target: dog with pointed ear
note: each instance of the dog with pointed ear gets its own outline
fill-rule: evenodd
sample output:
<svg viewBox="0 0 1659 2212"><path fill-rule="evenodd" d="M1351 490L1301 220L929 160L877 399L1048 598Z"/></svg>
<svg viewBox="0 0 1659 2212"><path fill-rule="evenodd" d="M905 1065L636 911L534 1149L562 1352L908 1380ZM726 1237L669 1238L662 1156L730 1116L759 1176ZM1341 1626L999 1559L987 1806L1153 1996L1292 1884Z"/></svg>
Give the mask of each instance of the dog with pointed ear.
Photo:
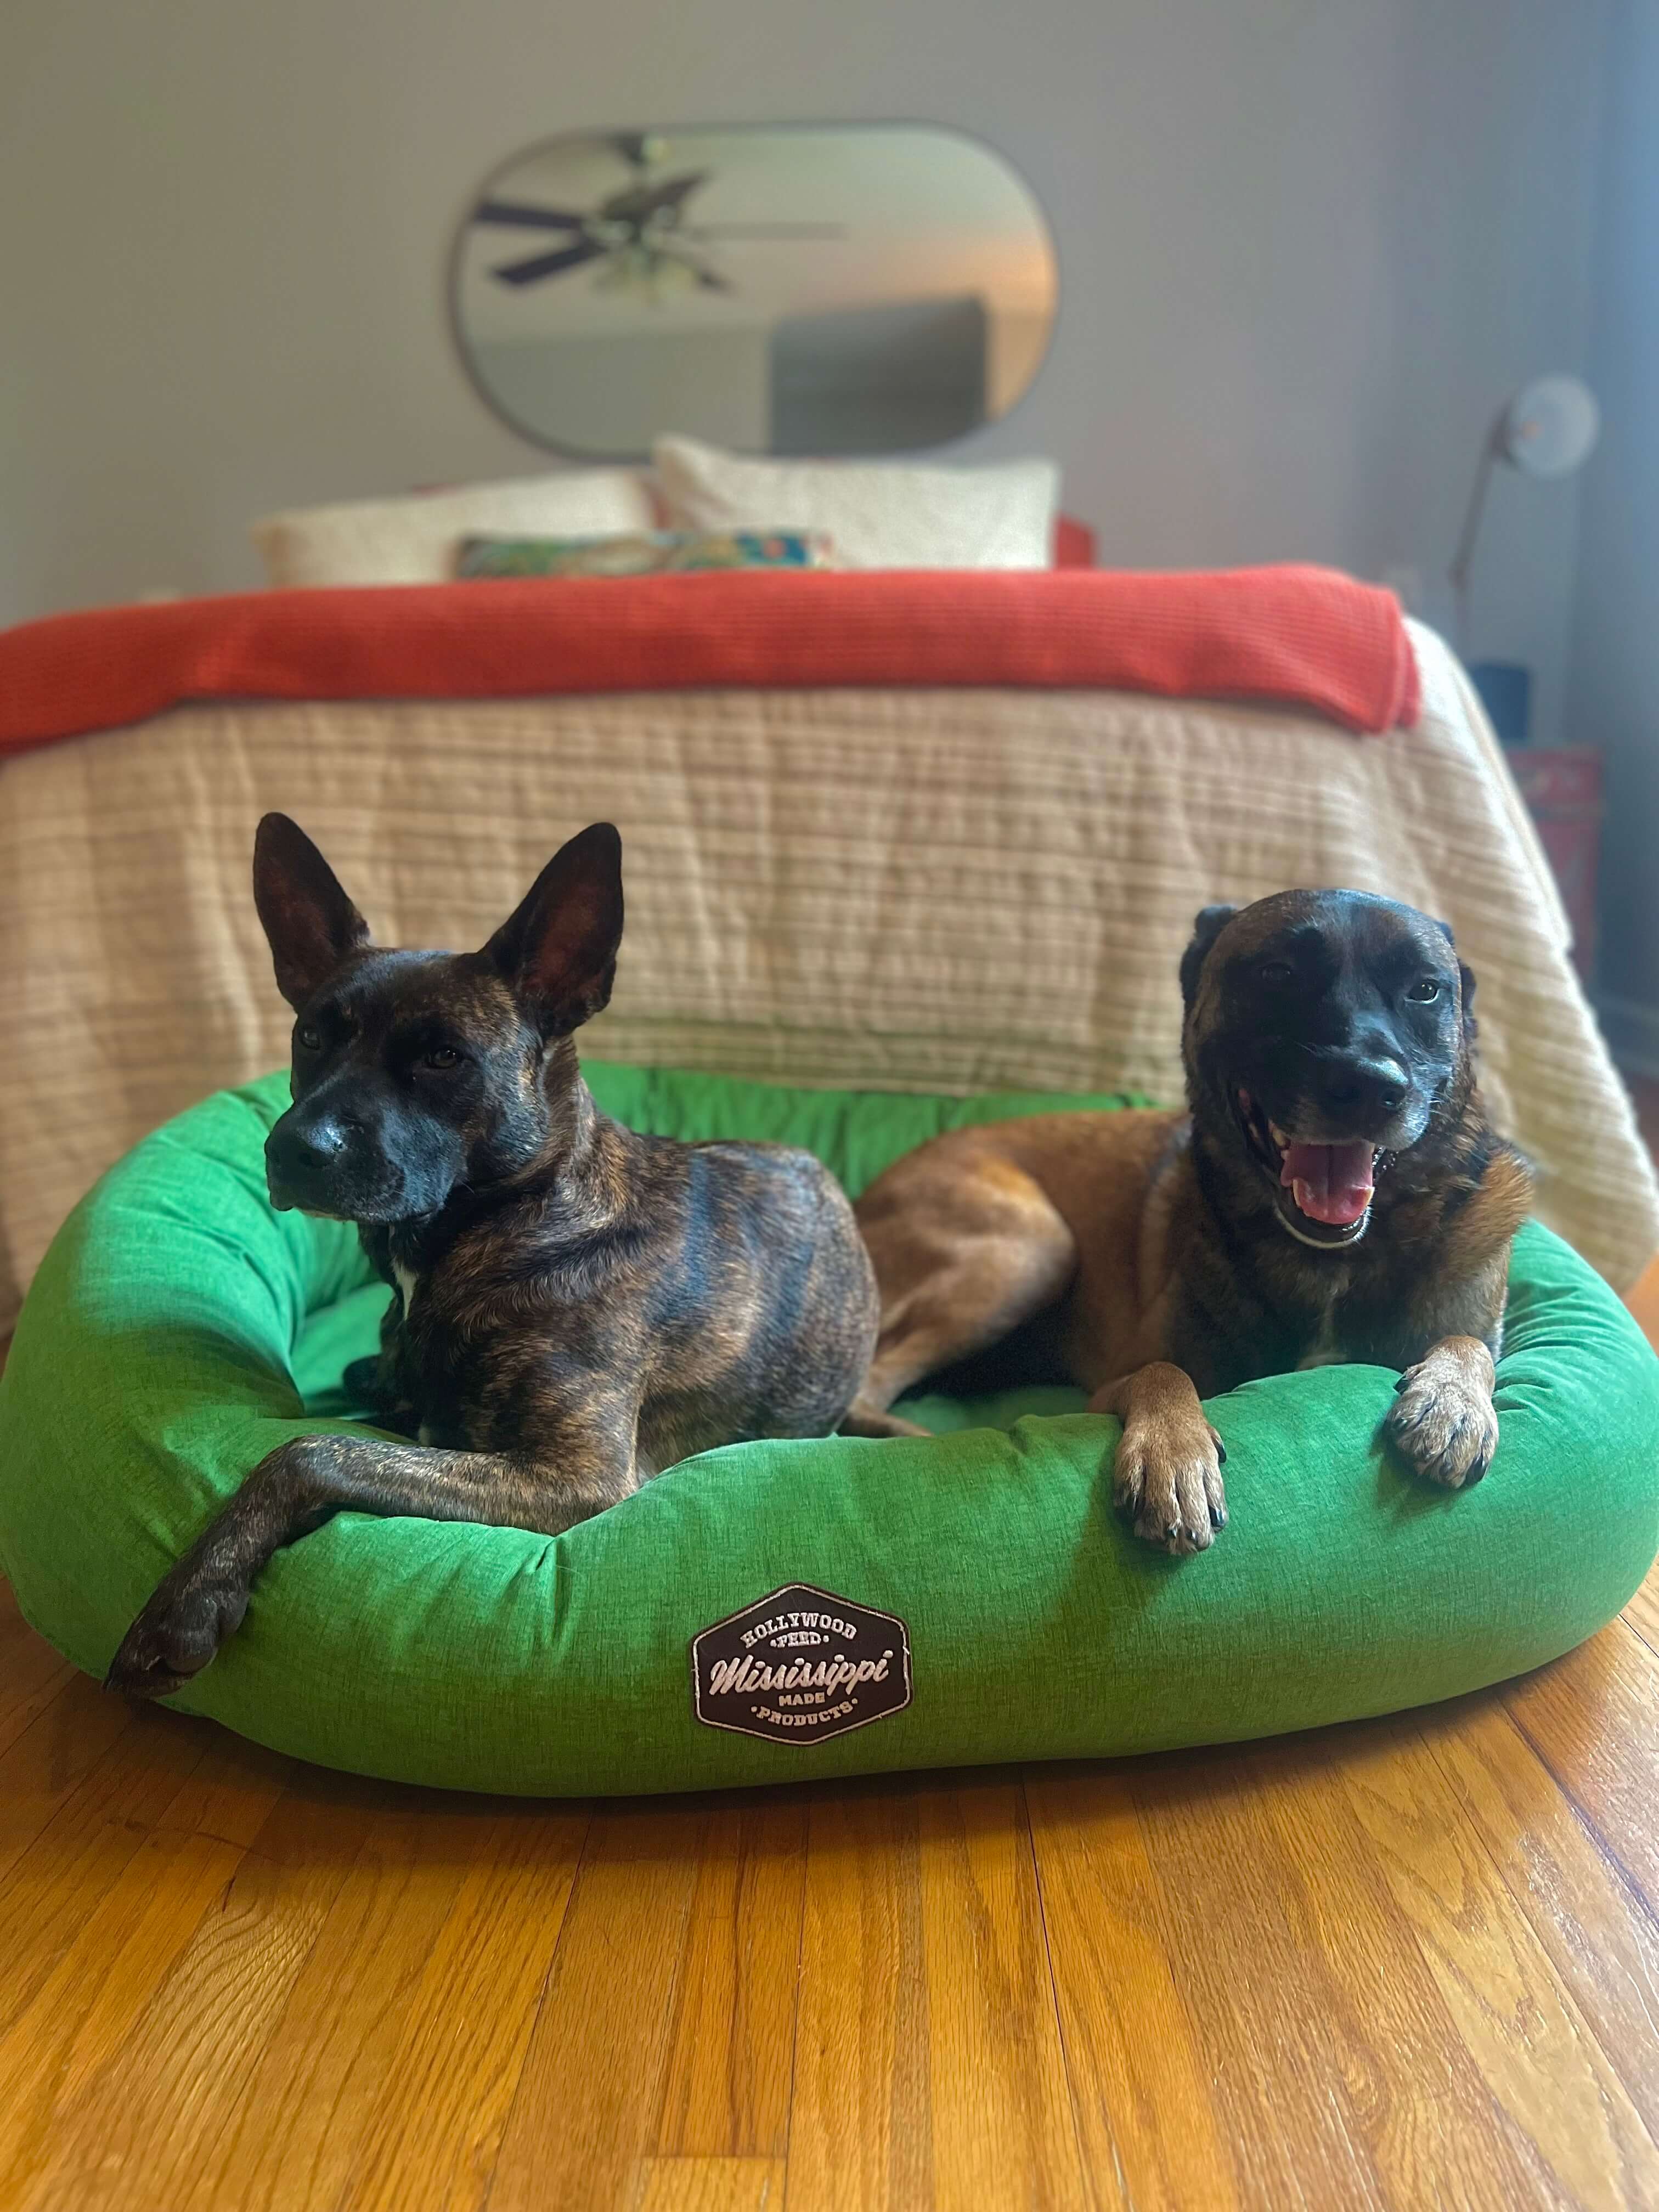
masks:
<svg viewBox="0 0 1659 2212"><path fill-rule="evenodd" d="M525 1167L568 1131L575 1058L555 1049L609 1003L623 925L620 836L612 824L597 823L574 837L548 862L514 914L473 956L402 951L375 947L364 919L313 842L286 816L268 815L258 827L254 855L254 900L271 947L277 987L298 1014L293 1044L294 1105L270 1133L266 1158L273 1202L365 1224L434 1214L459 1184L479 1188Z"/></svg>
<svg viewBox="0 0 1659 2212"><path fill-rule="evenodd" d="M878 1310L871 1266L844 1193L815 1158L787 1147L723 1140L693 1146L637 1133L599 1111L579 1067L573 1033L605 1008L613 989L623 922L621 837L611 823L592 824L556 852L512 915L477 951L459 954L380 947L314 843L286 816L267 815L256 837L253 890L282 993L294 1010L292 1104L270 1133L265 1156L272 1204L356 1222L369 1260L391 1290L378 1361L354 1363L345 1379L389 1427L416 1439L303 1435L270 1455L157 1589L115 1654L108 1680L138 1696L166 1695L203 1668L240 1622L265 1561L339 1510L483 1522L556 1534L615 1502L670 1465L738 1438L827 1435L843 1419L873 1348Z"/></svg>

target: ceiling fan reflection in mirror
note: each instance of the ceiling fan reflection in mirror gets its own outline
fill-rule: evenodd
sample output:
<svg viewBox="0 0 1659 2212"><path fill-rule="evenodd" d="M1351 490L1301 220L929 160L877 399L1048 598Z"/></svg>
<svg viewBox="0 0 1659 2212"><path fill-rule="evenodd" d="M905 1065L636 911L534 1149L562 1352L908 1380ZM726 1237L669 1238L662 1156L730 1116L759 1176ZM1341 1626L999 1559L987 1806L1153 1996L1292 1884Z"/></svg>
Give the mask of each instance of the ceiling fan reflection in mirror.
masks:
<svg viewBox="0 0 1659 2212"><path fill-rule="evenodd" d="M599 263L595 281L607 288L633 288L655 296L665 285L690 284L707 291L732 291L734 283L701 249L734 240L833 239L843 235L841 225L795 222L697 225L686 221L687 203L714 178L708 168L673 172L662 167L672 159L671 142L654 133L616 132L597 137L592 144L610 149L631 173L629 180L586 211L539 206L516 200L487 198L472 210L471 223L567 234L570 242L493 266L489 273L501 283L520 288Z"/></svg>
<svg viewBox="0 0 1659 2212"><path fill-rule="evenodd" d="M556 450L585 458L637 458L668 428L744 451L836 456L918 449L960 439L1007 413L1038 372L1054 323L1058 279L1052 237L1032 190L995 150L947 125L816 123L803 125L641 125L563 132L519 149L485 176L465 204L450 261L451 315L462 361L487 403L516 431Z"/></svg>

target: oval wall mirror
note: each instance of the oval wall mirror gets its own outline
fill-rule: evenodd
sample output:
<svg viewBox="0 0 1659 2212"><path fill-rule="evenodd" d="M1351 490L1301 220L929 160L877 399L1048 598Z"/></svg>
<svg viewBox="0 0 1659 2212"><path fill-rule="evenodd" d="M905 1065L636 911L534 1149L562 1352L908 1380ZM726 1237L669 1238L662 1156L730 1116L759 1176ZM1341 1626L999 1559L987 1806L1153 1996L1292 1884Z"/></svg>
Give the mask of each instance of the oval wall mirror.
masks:
<svg viewBox="0 0 1659 2212"><path fill-rule="evenodd" d="M639 131L564 135L515 155L488 179L462 224L452 265L452 306L460 352L482 395L515 429L544 446L584 458L637 458L658 434L678 430L750 453L802 455L872 454L945 443L1005 415L1030 384L1047 349L1058 293L1054 244L1042 209L1026 183L986 144L938 125L876 125Z"/></svg>

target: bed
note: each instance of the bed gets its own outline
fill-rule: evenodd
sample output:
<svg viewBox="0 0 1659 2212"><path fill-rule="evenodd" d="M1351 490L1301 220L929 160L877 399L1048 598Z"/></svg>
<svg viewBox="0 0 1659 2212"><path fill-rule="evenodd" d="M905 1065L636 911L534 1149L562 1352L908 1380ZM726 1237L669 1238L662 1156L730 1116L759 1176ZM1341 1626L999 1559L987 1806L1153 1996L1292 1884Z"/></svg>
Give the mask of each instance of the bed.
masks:
<svg viewBox="0 0 1659 2212"><path fill-rule="evenodd" d="M1198 907L1298 884L1341 884L1395 895L1445 917L1477 975L1484 1076L1495 1117L1537 1163L1541 1216L1621 1289L1659 1248L1659 1194L1628 1104L1569 963L1569 928L1536 840L1468 679L1439 638L1349 580L1302 568L1200 579L1054 574L676 577L293 592L58 617L0 635L0 1009L9 1049L0 1101L0 1334L8 1329L51 1235L91 1181L147 1131L198 1098L284 1062L289 1026L247 890L253 824L278 806L311 831L388 942L481 944L560 839L591 818L613 818L623 833L629 919L617 992L590 1046L607 1060L845 1088L961 1095L989 1089L1179 1095L1177 961Z"/></svg>

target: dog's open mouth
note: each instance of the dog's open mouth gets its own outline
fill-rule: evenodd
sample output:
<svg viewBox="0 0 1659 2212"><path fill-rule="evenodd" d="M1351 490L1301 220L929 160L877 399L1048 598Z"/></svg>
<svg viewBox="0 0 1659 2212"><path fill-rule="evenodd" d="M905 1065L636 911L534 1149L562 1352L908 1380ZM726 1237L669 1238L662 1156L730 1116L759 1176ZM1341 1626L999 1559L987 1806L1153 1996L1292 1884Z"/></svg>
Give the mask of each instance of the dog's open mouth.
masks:
<svg viewBox="0 0 1659 2212"><path fill-rule="evenodd" d="M1275 1202L1282 1224L1302 1242L1323 1249L1356 1243L1366 1229L1377 1175L1385 1159L1381 1149L1364 1140L1329 1143L1297 1139L1273 1122L1247 1091L1237 1092L1245 1133L1260 1162L1274 1182Z"/></svg>

